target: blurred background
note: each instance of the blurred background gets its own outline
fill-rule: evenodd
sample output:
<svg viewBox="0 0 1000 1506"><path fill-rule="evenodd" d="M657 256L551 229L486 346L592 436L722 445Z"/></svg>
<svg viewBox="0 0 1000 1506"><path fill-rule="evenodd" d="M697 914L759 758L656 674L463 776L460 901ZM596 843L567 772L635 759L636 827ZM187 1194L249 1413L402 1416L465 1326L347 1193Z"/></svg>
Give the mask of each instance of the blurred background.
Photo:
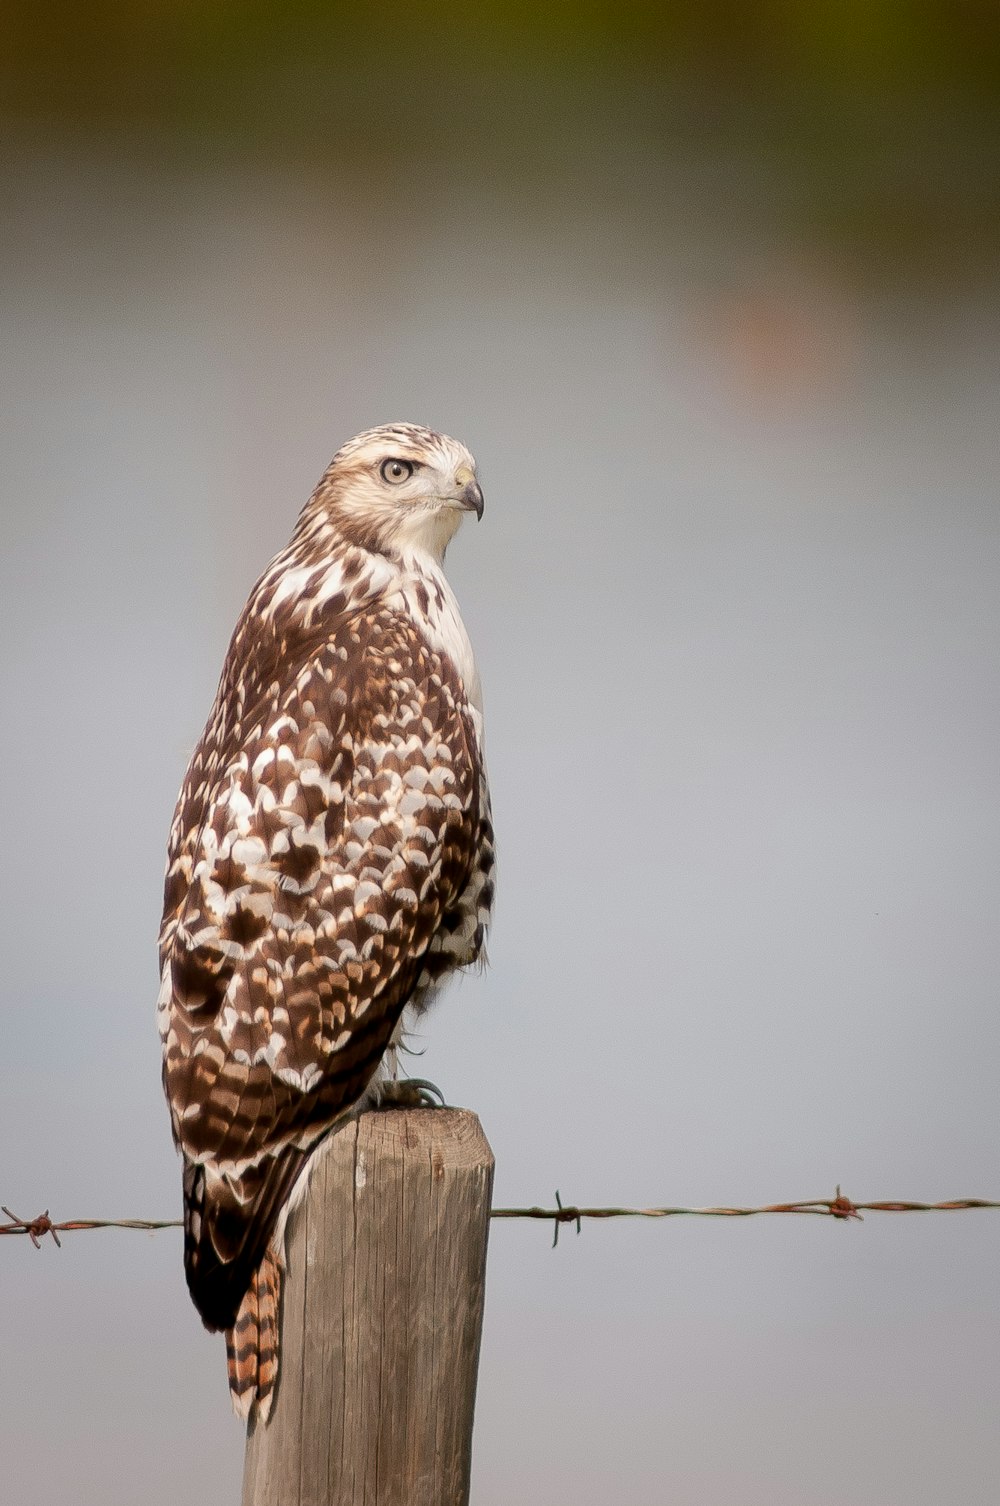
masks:
<svg viewBox="0 0 1000 1506"><path fill-rule="evenodd" d="M689 4L233 4L218 0L38 7L13 0L2 23L1 644L4 735L0 1199L25 1217L178 1217L181 1187L159 1083L155 951L166 827L240 605L340 441L385 419L426 422L463 438L479 457L487 514L454 543L449 565L482 666L501 870L491 970L456 987L427 1021L418 1069L480 1114L497 1156L497 1203L734 1203L833 1196L933 1199L998 1195L999 656L1000 14L994 4L862 0ZM1000 1454L999 1214L592 1224L552 1249L546 1226L502 1222L492 1232L473 1488L474 1505L911 1506L994 1503ZM0 1246L0 1464L5 1498L86 1506L239 1501L243 1431L229 1413L222 1340L205 1335L183 1288L180 1235L108 1232Z"/></svg>

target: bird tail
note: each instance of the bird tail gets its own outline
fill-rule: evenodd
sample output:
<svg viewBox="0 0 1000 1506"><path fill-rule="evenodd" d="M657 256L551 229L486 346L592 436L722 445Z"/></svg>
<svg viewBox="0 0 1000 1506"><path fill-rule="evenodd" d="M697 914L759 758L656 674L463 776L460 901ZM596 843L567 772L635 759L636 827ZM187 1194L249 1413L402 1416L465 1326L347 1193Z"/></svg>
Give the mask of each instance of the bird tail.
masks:
<svg viewBox="0 0 1000 1506"><path fill-rule="evenodd" d="M241 1302L233 1328L226 1331L228 1375L233 1408L238 1416L247 1419L256 1402L258 1421L265 1422L269 1414L278 1374L279 1343L278 1320L282 1272L278 1257L268 1249Z"/></svg>

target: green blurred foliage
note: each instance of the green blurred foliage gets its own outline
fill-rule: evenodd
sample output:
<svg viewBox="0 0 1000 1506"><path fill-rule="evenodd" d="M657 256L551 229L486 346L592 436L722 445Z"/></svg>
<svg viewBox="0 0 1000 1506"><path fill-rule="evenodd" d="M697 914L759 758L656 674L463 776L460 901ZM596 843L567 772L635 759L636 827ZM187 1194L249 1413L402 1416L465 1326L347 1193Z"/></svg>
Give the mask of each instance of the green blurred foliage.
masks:
<svg viewBox="0 0 1000 1506"><path fill-rule="evenodd" d="M157 140L358 163L432 152L469 163L503 182L550 171L571 156L714 154L754 176L785 176L784 207L800 228L837 244L839 257L871 265L898 256L928 267L964 263L979 269L996 255L1000 209L1000 4L978 0L730 0L653 4L643 0L558 0L554 3L385 0L382 4L213 0L93 0L86 6L7 0L0 51L0 110L23 124L117 132L130 139L152 130Z"/></svg>
<svg viewBox="0 0 1000 1506"><path fill-rule="evenodd" d="M249 107L238 86L265 72L285 74L300 64L338 76L366 72L374 93L412 67L441 70L423 79L430 92L458 87L463 73L527 68L555 76L582 69L610 78L624 74L697 77L705 84L833 95L863 91L909 95L944 90L993 99L1000 59L1000 6L968 0L765 0L761 3L704 0L699 4L651 4L641 0L594 0L541 4L518 0L485 5L459 0L347 5L316 0L239 4L231 0L152 0L45 6L16 0L6 8L2 68L7 104L56 111L137 114L172 108L213 107L200 93L210 83L218 88L214 103L221 116Z"/></svg>

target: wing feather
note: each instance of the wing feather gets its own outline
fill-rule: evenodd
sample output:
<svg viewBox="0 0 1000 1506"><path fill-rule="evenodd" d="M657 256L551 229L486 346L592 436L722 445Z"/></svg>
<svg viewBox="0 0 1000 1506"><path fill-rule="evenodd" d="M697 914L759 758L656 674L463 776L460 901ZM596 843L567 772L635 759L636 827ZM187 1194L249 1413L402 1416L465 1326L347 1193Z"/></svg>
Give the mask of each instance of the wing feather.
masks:
<svg viewBox="0 0 1000 1506"><path fill-rule="evenodd" d="M384 1054L405 1004L428 980L472 874L488 820L475 731L461 680L447 656L431 649L407 614L378 603L302 629L247 615L236 631L213 714L189 770L172 836L161 941L164 1072L175 1137L186 1159L186 1269L193 1298L209 1327L228 1328L311 1148L357 1104ZM469 961L482 943L461 937Z"/></svg>

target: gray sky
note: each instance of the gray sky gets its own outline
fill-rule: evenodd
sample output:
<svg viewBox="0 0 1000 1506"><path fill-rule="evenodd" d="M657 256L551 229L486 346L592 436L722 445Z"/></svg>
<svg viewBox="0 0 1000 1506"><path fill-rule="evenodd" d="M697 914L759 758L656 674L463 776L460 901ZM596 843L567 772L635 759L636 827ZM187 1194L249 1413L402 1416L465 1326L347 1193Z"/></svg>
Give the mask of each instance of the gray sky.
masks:
<svg viewBox="0 0 1000 1506"><path fill-rule="evenodd" d="M2 702L5 732L0 1198L25 1215L176 1217L181 1203L153 1024L162 856L172 806L242 600L340 441L370 423L411 418L457 434L479 457L487 514L454 544L449 566L481 664L501 869L491 971L456 986L429 1019L420 1070L480 1115L497 1157L497 1202L733 1203L823 1197L998 1196L996 1091L1000 784L996 300L989 288L939 295L857 285L741 198L736 228L679 171L623 181L613 161L523 191L424 162L419 203L404 206L393 175L372 184L220 160L125 156L116 147L23 142L1 188L13 215L4 268ZM998 1214L599 1224L551 1249L546 1227L504 1222L492 1231L473 1490L475 1504L925 1506L994 1502L999 1456ZM238 1500L243 1433L229 1413L222 1342L205 1335L184 1290L178 1233L68 1235L61 1250L1 1245L0 1461L9 1499L105 1506Z"/></svg>

